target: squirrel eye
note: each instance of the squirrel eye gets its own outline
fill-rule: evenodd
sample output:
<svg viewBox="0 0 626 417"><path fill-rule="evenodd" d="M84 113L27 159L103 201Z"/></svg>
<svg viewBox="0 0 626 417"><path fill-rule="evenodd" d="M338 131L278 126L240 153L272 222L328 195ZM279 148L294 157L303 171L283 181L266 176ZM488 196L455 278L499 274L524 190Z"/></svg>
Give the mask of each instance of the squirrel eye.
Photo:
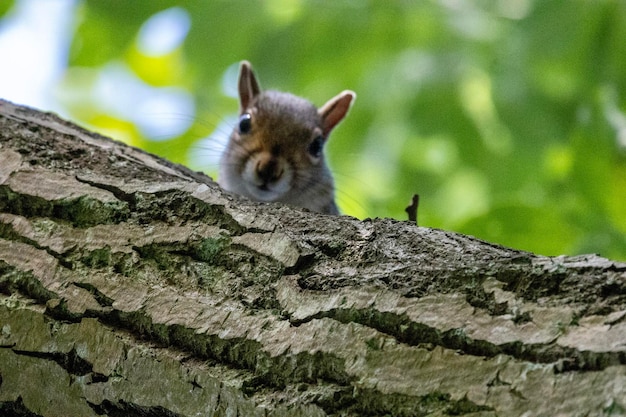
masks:
<svg viewBox="0 0 626 417"><path fill-rule="evenodd" d="M311 143L308 148L308 151L312 157L318 158L321 156L322 150L324 143L324 137L320 135L320 136L315 137L315 138Z"/></svg>
<svg viewBox="0 0 626 417"><path fill-rule="evenodd" d="M239 132L243 134L246 134L250 132L251 128L251 116L249 113L245 113L240 116L239 121Z"/></svg>

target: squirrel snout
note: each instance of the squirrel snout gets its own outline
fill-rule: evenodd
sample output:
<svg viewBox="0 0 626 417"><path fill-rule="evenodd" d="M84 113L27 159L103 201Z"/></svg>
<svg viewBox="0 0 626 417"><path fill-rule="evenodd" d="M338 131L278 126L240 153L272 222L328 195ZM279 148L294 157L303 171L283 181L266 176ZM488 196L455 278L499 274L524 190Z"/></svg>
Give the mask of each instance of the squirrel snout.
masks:
<svg viewBox="0 0 626 417"><path fill-rule="evenodd" d="M279 180L283 174L284 170L283 166L277 158L268 154L267 156L261 158L260 157L255 166L255 172L256 176L264 186L275 182Z"/></svg>

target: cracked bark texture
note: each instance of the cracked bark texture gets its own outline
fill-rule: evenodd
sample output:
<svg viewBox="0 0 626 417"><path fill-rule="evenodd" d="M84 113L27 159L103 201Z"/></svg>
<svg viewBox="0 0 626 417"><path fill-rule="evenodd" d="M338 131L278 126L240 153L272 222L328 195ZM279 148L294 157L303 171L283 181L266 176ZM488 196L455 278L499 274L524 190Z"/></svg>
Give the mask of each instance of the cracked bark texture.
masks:
<svg viewBox="0 0 626 417"><path fill-rule="evenodd" d="M383 219L361 221L344 216L330 217L281 206L251 203L222 193L208 177L82 129L52 115L0 101L0 415L7 416L515 416L593 416L626 414L626 265L594 256L544 257L491 244L466 236Z"/></svg>

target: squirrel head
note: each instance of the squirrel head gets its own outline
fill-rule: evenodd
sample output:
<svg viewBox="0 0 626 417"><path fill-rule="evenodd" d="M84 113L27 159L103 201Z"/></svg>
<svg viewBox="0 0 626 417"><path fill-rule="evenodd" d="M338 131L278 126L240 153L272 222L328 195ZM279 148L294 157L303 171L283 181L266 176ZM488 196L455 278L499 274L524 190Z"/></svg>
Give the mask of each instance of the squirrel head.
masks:
<svg viewBox="0 0 626 417"><path fill-rule="evenodd" d="M220 163L220 184L225 189L259 201L276 201L304 207L321 212L336 213L333 179L324 159L324 146L332 129L345 117L356 95L351 91L343 91L318 109L309 101L291 94L274 91L262 91L249 63L245 61L241 63L238 84L240 111L239 120L230 137L228 145Z"/></svg>

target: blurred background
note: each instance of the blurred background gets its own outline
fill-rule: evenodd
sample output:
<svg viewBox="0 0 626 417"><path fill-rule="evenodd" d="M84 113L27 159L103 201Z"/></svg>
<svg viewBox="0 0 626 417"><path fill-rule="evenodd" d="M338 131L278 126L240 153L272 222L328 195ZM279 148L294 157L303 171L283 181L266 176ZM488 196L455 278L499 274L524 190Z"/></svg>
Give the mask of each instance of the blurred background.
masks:
<svg viewBox="0 0 626 417"><path fill-rule="evenodd" d="M0 98L57 113L84 126L216 177L218 156L237 117L236 80L239 60L250 59L263 87L292 92L320 105L345 88L357 91L357 99L347 119L333 132L326 153L336 177L341 212L360 218L387 217L406 220L405 208L414 192L420 195L419 224L473 235L493 242L546 255L596 253L613 259L626 260L626 0L493 0L367 1L363 0L181 1L149 0L0 0Z"/></svg>

